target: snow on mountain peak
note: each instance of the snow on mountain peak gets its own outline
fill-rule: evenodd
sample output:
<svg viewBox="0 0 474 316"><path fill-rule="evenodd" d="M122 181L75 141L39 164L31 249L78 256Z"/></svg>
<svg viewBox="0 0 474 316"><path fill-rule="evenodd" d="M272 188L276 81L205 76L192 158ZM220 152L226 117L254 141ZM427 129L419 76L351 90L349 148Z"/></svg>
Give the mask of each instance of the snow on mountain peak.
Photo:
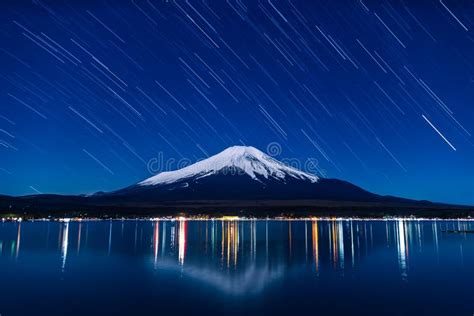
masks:
<svg viewBox="0 0 474 316"><path fill-rule="evenodd" d="M261 177L266 179L271 178L282 180L288 177L303 180L308 180L312 182L317 182L319 178L315 175L307 173L286 165L282 163L253 147L249 146L232 146L215 155L186 167L175 171L162 172L139 183L142 186L151 185L168 184L192 177L196 177L200 178L215 174L226 169L234 169L247 175L258 182Z"/></svg>

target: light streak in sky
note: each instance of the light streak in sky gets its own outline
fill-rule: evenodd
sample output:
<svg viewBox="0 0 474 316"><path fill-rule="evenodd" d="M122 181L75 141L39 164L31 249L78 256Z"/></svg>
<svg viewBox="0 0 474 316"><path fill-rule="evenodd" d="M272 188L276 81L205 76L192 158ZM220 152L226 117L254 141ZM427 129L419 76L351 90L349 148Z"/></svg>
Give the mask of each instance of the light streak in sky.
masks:
<svg viewBox="0 0 474 316"><path fill-rule="evenodd" d="M459 19L443 2L442 0L439 1L440 3L449 13L462 27L465 31L468 31L468 29Z"/></svg>
<svg viewBox="0 0 474 316"><path fill-rule="evenodd" d="M90 157L96 162L100 165L106 170L113 175L115 173L111 170L103 163L96 157L90 153L85 149L83 149L83 152L87 154Z"/></svg>
<svg viewBox="0 0 474 316"><path fill-rule="evenodd" d="M376 139L377 141L382 147L390 156L406 173L407 171L407 170L401 163L393 154L382 142L377 136Z"/></svg>
<svg viewBox="0 0 474 316"><path fill-rule="evenodd" d="M423 114L422 116L423 118L441 137L455 152L456 150L456 149L446 138L428 119Z"/></svg>

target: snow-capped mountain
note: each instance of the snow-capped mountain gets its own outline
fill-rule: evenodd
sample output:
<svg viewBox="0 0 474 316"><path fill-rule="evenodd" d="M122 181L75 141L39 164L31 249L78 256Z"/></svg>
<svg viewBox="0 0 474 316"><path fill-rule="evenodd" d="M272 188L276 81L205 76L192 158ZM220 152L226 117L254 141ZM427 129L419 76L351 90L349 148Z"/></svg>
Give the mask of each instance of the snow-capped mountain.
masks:
<svg viewBox="0 0 474 316"><path fill-rule="evenodd" d="M288 200L305 199L365 201L376 201L379 197L345 181L321 178L317 176L286 165L253 147L241 146L232 146L215 155L186 167L173 171L162 172L135 185L107 194L120 197L128 201L142 202L220 200Z"/></svg>
<svg viewBox="0 0 474 316"><path fill-rule="evenodd" d="M375 215L382 209L392 210L394 214L406 214L414 209L420 209L435 210L440 214L439 210L444 210L453 206L432 203L427 201L416 201L390 196L382 196L374 194L343 180L322 178L286 165L267 155L253 147L234 146L206 159L179 170L163 172L138 183L120 190L106 193L102 192L87 196L68 196L49 194L19 197L0 196L0 211L42 212L89 211L95 214L118 214L138 211L145 215L156 214L174 214L184 212L225 213L232 210L257 215L262 210L266 215L289 211L318 213L326 209L331 209L333 215L338 212L348 212L355 216L357 210L365 210L366 214ZM460 207L459 212L465 211Z"/></svg>
<svg viewBox="0 0 474 316"><path fill-rule="evenodd" d="M289 178L309 181L313 183L318 181L319 177L288 166L267 155L254 147L246 146L232 146L215 155L184 168L174 171L160 173L139 183L142 186L169 184L192 178L198 179L222 173L247 175L254 180L262 182L263 179L272 179L282 181Z"/></svg>

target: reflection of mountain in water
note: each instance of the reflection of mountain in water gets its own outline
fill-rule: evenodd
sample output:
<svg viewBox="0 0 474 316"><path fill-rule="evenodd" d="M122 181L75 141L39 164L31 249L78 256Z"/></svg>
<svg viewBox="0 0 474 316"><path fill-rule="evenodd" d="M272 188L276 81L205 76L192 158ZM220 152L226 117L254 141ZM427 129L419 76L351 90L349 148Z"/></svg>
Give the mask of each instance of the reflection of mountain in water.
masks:
<svg viewBox="0 0 474 316"><path fill-rule="evenodd" d="M213 269L208 267L204 267L191 263L184 267L177 266L175 261L168 258L155 264L155 269L163 269L180 271L185 276L209 285L214 287L220 291L230 294L238 295L239 294L247 294L262 291L267 285L273 281L283 277L285 271L283 266L276 267L264 266L260 266L254 263L246 267L240 274L231 273L227 270L223 269Z"/></svg>

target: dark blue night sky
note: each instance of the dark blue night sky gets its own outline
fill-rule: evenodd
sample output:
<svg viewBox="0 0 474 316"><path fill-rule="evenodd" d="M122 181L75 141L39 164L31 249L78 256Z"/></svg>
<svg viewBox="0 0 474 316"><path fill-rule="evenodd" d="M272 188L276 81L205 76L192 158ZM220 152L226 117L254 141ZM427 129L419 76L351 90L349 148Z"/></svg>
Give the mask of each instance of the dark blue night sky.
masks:
<svg viewBox="0 0 474 316"><path fill-rule="evenodd" d="M474 1L269 1L135 1L1 1L0 9L0 194L69 193L76 194L121 188L150 176L150 160L187 159L194 162L236 144L252 145L264 151L276 141L283 151L275 158L314 159L318 161L316 172L323 176L344 179L377 193L455 203L474 204ZM163 167L159 162L154 171L178 167L173 162Z"/></svg>

